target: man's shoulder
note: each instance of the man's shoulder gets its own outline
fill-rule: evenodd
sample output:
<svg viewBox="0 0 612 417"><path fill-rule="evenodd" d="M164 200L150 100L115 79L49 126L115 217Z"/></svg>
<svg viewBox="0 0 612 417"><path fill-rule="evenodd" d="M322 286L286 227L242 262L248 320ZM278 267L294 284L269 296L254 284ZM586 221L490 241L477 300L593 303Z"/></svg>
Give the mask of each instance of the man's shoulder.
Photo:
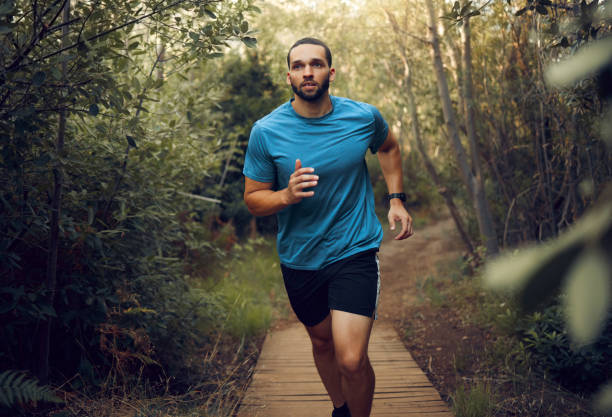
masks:
<svg viewBox="0 0 612 417"><path fill-rule="evenodd" d="M344 97L334 96L334 105L342 111L359 112L363 112L367 113L371 115L373 111L378 111L374 105L364 102L359 101Z"/></svg>
<svg viewBox="0 0 612 417"><path fill-rule="evenodd" d="M253 127L259 129L264 129L273 127L280 122L292 116L288 108L288 102L285 102L266 115L261 118L255 122Z"/></svg>

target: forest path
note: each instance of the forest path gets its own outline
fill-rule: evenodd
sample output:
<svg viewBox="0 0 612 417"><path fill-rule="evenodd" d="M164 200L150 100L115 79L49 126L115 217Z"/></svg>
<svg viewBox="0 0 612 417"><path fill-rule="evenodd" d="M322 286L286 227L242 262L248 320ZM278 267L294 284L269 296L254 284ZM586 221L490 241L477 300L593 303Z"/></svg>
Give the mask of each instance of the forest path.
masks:
<svg viewBox="0 0 612 417"><path fill-rule="evenodd" d="M401 304L415 302L418 280L429 273L433 273L439 262L452 257L459 253L455 231L451 220L442 220L418 230L414 236L404 241L398 242L386 237L381 247L379 255L381 266L381 299L378 319L374 324L368 352L376 375L376 386L371 417L394 416L453 417L448 407L406 349L393 325ZM301 324L294 320L288 324L278 327L267 335L251 384L242 402L238 417L328 417L331 413L331 403L319 378L312 357L310 342Z"/></svg>

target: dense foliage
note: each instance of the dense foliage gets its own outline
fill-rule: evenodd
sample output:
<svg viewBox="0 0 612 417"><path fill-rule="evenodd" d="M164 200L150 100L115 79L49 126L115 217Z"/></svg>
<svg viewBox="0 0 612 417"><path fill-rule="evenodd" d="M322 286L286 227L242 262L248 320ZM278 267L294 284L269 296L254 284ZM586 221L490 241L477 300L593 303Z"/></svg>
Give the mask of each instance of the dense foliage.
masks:
<svg viewBox="0 0 612 417"><path fill-rule="evenodd" d="M181 383L189 383L188 356L203 346L236 301L220 299L213 292L194 289L192 279L209 277L212 261L218 262L234 242L234 228L216 220L230 204L240 183L235 173L218 182L235 153L236 136L242 141L251 122L278 104L278 90L253 57L235 58L225 68L210 60L222 57L229 46L238 51L240 42L251 48L255 44L246 17L257 9L248 1L184 1L76 2L60 1L0 1L0 178L0 279L1 321L0 369L28 370L45 382L71 380L71 387L96 386L110 390L136 380L139 372L154 379L162 372ZM232 98L239 89L243 98L269 94L269 101L260 101L242 120L232 116ZM259 78L253 91L243 92L238 84L243 73ZM244 71L225 82L217 71L235 67Z"/></svg>

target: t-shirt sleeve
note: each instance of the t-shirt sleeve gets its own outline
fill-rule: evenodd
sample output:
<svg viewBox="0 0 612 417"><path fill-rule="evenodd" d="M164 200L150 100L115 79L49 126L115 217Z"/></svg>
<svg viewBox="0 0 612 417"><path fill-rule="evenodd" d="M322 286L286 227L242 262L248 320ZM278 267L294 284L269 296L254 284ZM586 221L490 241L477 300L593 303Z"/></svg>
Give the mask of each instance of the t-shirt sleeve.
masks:
<svg viewBox="0 0 612 417"><path fill-rule="evenodd" d="M382 116L377 108L373 106L369 105L370 110L374 118L374 131L369 147L372 153L376 153L381 145L383 144L387 137L389 128L387 123Z"/></svg>
<svg viewBox="0 0 612 417"><path fill-rule="evenodd" d="M261 182L274 182L275 178L275 166L264 142L264 138L260 128L256 125L254 125L251 132L245 156L245 160L243 170L243 174L249 178Z"/></svg>

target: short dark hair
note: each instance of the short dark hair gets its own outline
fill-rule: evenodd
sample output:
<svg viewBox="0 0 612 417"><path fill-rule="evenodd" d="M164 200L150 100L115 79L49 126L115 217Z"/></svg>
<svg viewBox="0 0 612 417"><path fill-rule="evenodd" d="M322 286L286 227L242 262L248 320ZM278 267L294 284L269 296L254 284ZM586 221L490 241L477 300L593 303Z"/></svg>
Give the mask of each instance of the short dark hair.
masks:
<svg viewBox="0 0 612 417"><path fill-rule="evenodd" d="M332 55L330 50L328 46L322 41L318 39L310 37L306 37L296 41L293 45L289 50L287 57L287 64L290 69L290 54L292 50L296 47L300 45L306 44L310 44L322 46L325 50L326 57L329 67L333 66L332 65Z"/></svg>

